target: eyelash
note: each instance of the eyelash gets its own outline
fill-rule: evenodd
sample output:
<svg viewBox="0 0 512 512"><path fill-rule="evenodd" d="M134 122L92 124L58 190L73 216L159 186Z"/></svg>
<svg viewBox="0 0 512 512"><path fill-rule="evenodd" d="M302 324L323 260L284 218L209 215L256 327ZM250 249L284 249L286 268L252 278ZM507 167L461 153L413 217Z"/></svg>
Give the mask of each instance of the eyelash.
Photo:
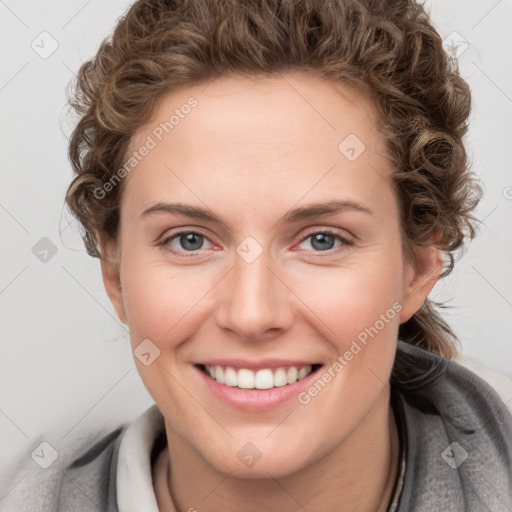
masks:
<svg viewBox="0 0 512 512"><path fill-rule="evenodd" d="M338 233L329 229L319 230L313 231L304 236L298 243L302 243L316 234L323 234L332 236L342 242L341 246L323 251L311 251L315 253L326 253L330 255L346 248L347 247L354 245L354 241L342 236ZM199 231L181 231L167 236L157 243L161 247L176 255L182 255L182 251L175 251L174 249L169 249L168 244L173 240L178 238L183 235L190 234L200 235L208 240L207 236ZM184 252L189 254L181 257L192 257L197 255L197 252L187 251L183 251Z"/></svg>

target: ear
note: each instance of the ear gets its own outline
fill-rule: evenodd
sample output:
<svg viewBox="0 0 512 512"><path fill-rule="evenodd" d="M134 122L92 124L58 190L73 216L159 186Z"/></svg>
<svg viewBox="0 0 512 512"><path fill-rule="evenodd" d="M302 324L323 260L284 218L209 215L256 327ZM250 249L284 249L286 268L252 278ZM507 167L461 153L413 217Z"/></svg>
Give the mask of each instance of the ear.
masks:
<svg viewBox="0 0 512 512"><path fill-rule="evenodd" d="M413 248L414 262L406 261L404 274L405 278L404 283L404 291L402 297L402 309L400 313L400 323L403 323L410 319L421 307L439 278L443 270L444 264L444 259L443 252L432 244L428 246L417 246Z"/></svg>
<svg viewBox="0 0 512 512"><path fill-rule="evenodd" d="M122 289L120 279L119 265L120 261L118 251L113 242L109 242L107 243L102 243L102 248L100 261L103 280L106 291L112 303L121 322L127 325L127 321L122 296Z"/></svg>

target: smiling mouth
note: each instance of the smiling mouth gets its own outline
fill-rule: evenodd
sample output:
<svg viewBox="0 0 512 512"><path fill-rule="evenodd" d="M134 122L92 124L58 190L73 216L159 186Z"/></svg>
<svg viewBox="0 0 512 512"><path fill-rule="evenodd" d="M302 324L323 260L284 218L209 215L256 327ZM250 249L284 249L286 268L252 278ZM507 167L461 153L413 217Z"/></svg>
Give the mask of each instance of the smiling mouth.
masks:
<svg viewBox="0 0 512 512"><path fill-rule="evenodd" d="M322 365L316 364L301 366L293 366L273 368L266 368L255 371L245 368L236 368L229 366L214 366L199 364L197 366L205 375L221 384L242 389L254 389L263 390L290 385L305 378L319 369Z"/></svg>

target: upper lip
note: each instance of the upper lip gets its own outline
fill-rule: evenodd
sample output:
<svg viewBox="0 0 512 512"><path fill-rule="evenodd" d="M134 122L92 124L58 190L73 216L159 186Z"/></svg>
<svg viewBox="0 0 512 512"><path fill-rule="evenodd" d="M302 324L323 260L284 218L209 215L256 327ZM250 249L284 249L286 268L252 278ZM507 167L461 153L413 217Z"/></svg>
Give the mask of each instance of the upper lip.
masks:
<svg viewBox="0 0 512 512"><path fill-rule="evenodd" d="M196 365L220 366L256 370L269 368L290 367L294 366L299 368L310 365L321 364L317 362L309 360L296 360L274 359L269 359L254 361L236 358L237 359L227 359L217 358L197 362Z"/></svg>

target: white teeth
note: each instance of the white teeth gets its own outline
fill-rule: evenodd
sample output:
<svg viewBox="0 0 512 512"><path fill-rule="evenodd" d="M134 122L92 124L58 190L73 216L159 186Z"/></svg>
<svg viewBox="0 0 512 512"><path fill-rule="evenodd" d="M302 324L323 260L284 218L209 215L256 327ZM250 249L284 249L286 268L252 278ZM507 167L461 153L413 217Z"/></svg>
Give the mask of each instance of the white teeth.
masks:
<svg viewBox="0 0 512 512"><path fill-rule="evenodd" d="M221 366L216 366L215 369L215 380L220 383L223 384L224 382L224 374L223 370Z"/></svg>
<svg viewBox="0 0 512 512"><path fill-rule="evenodd" d="M237 385L237 374L235 370L231 367L227 367L225 372L224 379L224 383L229 386L236 387Z"/></svg>
<svg viewBox="0 0 512 512"><path fill-rule="evenodd" d="M248 369L239 369L237 377L237 387L245 389L254 389L254 383L255 377L254 372Z"/></svg>
<svg viewBox="0 0 512 512"><path fill-rule="evenodd" d="M287 384L287 376L286 371L282 368L278 368L275 373L274 376L274 386L279 387L283 386Z"/></svg>
<svg viewBox="0 0 512 512"><path fill-rule="evenodd" d="M213 366L205 365L206 373L220 384L245 389L270 389L274 387L280 387L288 384L292 384L308 376L312 371L312 366L308 365L301 367L278 368L274 370L268 368L259 370L255 372L249 369L239 369L238 371L232 367Z"/></svg>
<svg viewBox="0 0 512 512"><path fill-rule="evenodd" d="M311 374L311 365L308 365L308 366L301 368L298 373L298 380L300 380L307 376L310 372Z"/></svg>
<svg viewBox="0 0 512 512"><path fill-rule="evenodd" d="M287 372L287 380L288 384L291 384L297 381L298 373L298 371L296 367L290 367Z"/></svg>
<svg viewBox="0 0 512 512"><path fill-rule="evenodd" d="M257 370L255 377L254 387L258 389L269 389L274 387L274 381L272 371L268 369Z"/></svg>

